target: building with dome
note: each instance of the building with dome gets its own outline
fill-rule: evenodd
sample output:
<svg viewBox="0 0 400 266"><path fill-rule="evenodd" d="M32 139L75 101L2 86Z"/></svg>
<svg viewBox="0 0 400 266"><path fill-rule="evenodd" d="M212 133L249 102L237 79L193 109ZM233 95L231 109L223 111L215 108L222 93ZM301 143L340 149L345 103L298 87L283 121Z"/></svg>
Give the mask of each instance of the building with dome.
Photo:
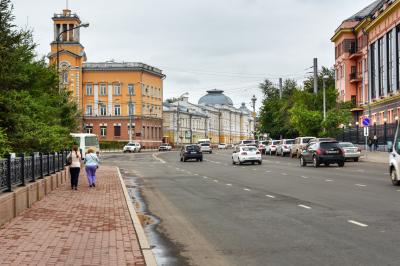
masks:
<svg viewBox="0 0 400 266"><path fill-rule="evenodd" d="M164 103L163 112L164 141L174 144L180 144L195 143L200 139L209 138L213 144L223 143L230 144L238 143L241 140L254 138L253 130L254 126L254 119L250 110L246 106L244 102L239 109L235 107L230 97L226 96L222 90L214 89L207 91L207 94L200 98L197 104L190 103L188 97L183 97L178 101L171 103Z"/></svg>

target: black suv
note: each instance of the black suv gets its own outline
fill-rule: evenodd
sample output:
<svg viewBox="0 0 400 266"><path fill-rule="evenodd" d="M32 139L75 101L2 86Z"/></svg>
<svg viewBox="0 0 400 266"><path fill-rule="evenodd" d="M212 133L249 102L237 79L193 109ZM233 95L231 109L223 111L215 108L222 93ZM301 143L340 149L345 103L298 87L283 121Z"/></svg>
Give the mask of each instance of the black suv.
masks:
<svg viewBox="0 0 400 266"><path fill-rule="evenodd" d="M203 159L203 155L201 150L199 146L194 144L189 144L191 145L186 145L182 147L180 154L180 161L184 162L190 159L193 159L198 161L202 161Z"/></svg>
<svg viewBox="0 0 400 266"><path fill-rule="evenodd" d="M323 163L327 166L337 163L339 167L343 167L345 163L344 151L340 147L338 141L319 141L315 142L310 142L302 152L300 156L300 165L305 166L309 163L313 163L313 167L319 167L320 164Z"/></svg>

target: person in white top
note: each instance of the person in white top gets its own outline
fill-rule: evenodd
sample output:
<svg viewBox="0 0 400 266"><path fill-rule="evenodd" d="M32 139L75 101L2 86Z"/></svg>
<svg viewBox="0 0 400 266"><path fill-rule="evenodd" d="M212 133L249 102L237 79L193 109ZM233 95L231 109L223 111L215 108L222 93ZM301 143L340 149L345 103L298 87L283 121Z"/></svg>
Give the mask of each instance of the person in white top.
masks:
<svg viewBox="0 0 400 266"><path fill-rule="evenodd" d="M69 157L73 159L69 161L72 161L69 169L70 173L71 181L71 189L77 190L78 183L80 170L82 157L80 153L77 145L74 145L72 149L72 152L68 154L67 158Z"/></svg>

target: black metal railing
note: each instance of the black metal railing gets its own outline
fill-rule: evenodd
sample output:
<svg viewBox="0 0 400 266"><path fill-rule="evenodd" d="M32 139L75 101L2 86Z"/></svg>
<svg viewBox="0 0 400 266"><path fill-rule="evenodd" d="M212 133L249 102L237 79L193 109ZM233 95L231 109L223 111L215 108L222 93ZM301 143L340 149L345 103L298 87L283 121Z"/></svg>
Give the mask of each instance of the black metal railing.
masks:
<svg viewBox="0 0 400 266"><path fill-rule="evenodd" d="M42 153L34 153L29 156L22 154L18 156L7 155L6 157L0 159L0 192L11 192L15 186L24 186L26 183L33 182L44 177L55 173L65 169L67 155L69 151L63 150L65 151L44 154Z"/></svg>

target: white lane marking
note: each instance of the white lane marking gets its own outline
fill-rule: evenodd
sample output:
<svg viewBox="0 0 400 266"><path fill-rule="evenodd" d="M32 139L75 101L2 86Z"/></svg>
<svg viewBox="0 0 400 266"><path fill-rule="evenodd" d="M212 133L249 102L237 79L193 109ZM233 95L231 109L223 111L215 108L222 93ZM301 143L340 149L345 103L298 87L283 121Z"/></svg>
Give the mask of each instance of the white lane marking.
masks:
<svg viewBox="0 0 400 266"><path fill-rule="evenodd" d="M207 176L203 176L204 179L208 179L208 177Z"/></svg>
<svg viewBox="0 0 400 266"><path fill-rule="evenodd" d="M228 186L232 186L232 184L225 184Z"/></svg>
<svg viewBox="0 0 400 266"><path fill-rule="evenodd" d="M200 175L196 173L192 175L197 176Z"/></svg>
<svg viewBox="0 0 400 266"><path fill-rule="evenodd" d="M282 173L282 175L287 176L289 174L285 173Z"/></svg>
<svg viewBox="0 0 400 266"><path fill-rule="evenodd" d="M242 189L245 191L250 191L250 189L246 188Z"/></svg>
<svg viewBox="0 0 400 266"><path fill-rule="evenodd" d="M245 167L242 167L242 169L245 169Z"/></svg>
<svg viewBox="0 0 400 266"><path fill-rule="evenodd" d="M176 168L177 171L180 171L180 168Z"/></svg>
<svg viewBox="0 0 400 266"><path fill-rule="evenodd" d="M327 182L333 182L333 180L329 179L324 180Z"/></svg>
<svg viewBox="0 0 400 266"><path fill-rule="evenodd" d="M302 178L306 179L310 178L306 176L301 176Z"/></svg>
<svg viewBox="0 0 400 266"><path fill-rule="evenodd" d="M267 172L266 170L266 173L270 173L272 172L268 170Z"/></svg>
<svg viewBox="0 0 400 266"><path fill-rule="evenodd" d="M257 171L257 169L252 169L253 171Z"/></svg>
<svg viewBox="0 0 400 266"><path fill-rule="evenodd" d="M366 187L366 185L362 184L354 184L357 186L362 187Z"/></svg>
<svg viewBox="0 0 400 266"><path fill-rule="evenodd" d="M216 180L212 180L217 183L220 181Z"/></svg>
<svg viewBox="0 0 400 266"><path fill-rule="evenodd" d="M365 224L352 220L348 220L348 222L362 227L366 227L369 225Z"/></svg>
<svg viewBox="0 0 400 266"><path fill-rule="evenodd" d="M267 193L266 197L272 198L276 198L276 197L272 195L268 195Z"/></svg>
<svg viewBox="0 0 400 266"><path fill-rule="evenodd" d="M237 166L233 166L233 168L237 168Z"/></svg>
<svg viewBox="0 0 400 266"><path fill-rule="evenodd" d="M302 208L309 209L313 209L310 207L305 205L299 204L298 206Z"/></svg>
<svg viewBox="0 0 400 266"><path fill-rule="evenodd" d="M399 192L400 192L400 190L396 190Z"/></svg>
<svg viewBox="0 0 400 266"><path fill-rule="evenodd" d="M153 152L152 157L157 160L163 164L167 163L162 159L157 157L158 153L154 153Z"/></svg>

